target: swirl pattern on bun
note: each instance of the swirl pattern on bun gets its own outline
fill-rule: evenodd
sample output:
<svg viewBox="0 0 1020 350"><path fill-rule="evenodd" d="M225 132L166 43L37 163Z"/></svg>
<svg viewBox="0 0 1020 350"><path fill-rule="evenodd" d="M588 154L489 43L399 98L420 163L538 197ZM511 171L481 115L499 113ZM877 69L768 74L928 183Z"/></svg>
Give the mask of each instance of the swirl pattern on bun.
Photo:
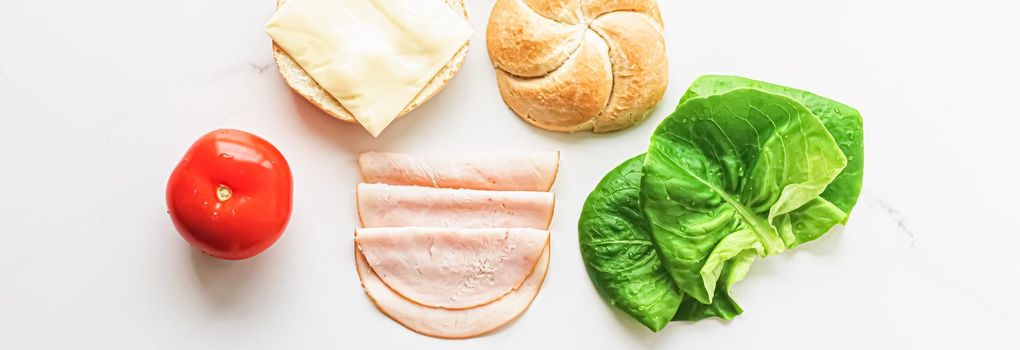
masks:
<svg viewBox="0 0 1020 350"><path fill-rule="evenodd" d="M530 124L549 131L568 132L587 130L595 132L607 132L626 128L644 119L663 96L668 82L668 66L663 35L663 23L655 0L498 0L491 14L486 35L488 51L496 70L498 87L506 104L519 116Z"/></svg>

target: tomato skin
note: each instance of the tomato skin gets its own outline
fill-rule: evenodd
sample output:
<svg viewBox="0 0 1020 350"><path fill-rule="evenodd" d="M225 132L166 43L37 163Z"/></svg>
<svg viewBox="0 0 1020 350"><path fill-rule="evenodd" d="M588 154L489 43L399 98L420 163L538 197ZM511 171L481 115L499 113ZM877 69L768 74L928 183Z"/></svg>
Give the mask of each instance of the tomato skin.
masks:
<svg viewBox="0 0 1020 350"><path fill-rule="evenodd" d="M193 144L172 172L168 182L166 196L168 211L175 227L183 238L196 248L213 257L230 260L246 259L255 256L276 242L284 230L291 215L293 186L290 168L284 157L272 144L257 136L240 130L220 129L204 135Z"/></svg>

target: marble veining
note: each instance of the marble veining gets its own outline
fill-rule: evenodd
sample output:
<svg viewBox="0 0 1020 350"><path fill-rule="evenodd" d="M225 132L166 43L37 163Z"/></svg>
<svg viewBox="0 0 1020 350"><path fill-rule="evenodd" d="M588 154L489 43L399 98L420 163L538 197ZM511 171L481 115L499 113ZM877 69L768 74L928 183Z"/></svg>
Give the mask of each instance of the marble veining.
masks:
<svg viewBox="0 0 1020 350"><path fill-rule="evenodd" d="M890 202L880 197L870 198L869 206L877 209L884 213L896 226L897 230L909 239L909 245L913 250L917 250L917 242L915 233L908 224L908 217L905 215Z"/></svg>
<svg viewBox="0 0 1020 350"><path fill-rule="evenodd" d="M274 62L264 63L248 62L249 66L258 74L262 74L270 70L271 67L275 66ZM275 70L271 70L274 71L275 73Z"/></svg>

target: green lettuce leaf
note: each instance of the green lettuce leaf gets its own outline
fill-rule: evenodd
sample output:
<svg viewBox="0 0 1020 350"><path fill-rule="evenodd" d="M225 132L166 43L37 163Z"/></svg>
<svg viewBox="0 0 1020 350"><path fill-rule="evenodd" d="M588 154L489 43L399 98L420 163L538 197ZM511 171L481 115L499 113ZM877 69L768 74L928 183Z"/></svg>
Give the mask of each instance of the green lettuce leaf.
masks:
<svg viewBox="0 0 1020 350"><path fill-rule="evenodd" d="M735 301L730 294L730 287L744 278L756 258L755 251L745 250L727 262L722 271L722 276L716 290L713 300L711 304L703 304L691 297L685 295L677 312L674 316L673 321L696 321L707 318L714 317L731 320L743 312L742 308Z"/></svg>
<svg viewBox="0 0 1020 350"><path fill-rule="evenodd" d="M589 276L600 295L610 304L619 308L653 331L659 331L673 318L681 302L681 293L664 269L651 239L649 227L639 205L639 190L643 160L643 154L626 161L608 173L596 187L585 201L578 225L579 239L582 257Z"/></svg>
<svg viewBox="0 0 1020 350"><path fill-rule="evenodd" d="M734 257L722 270L722 283L712 304L702 304L692 298L683 296L663 267L650 236L650 229L639 205L639 190L644 154L626 161L608 173L589 196L584 205L579 222L579 240L582 258L589 276L600 295L609 302L654 331L659 331L671 320L693 321L709 317L718 317L729 320L743 311L729 295L729 286L744 278L756 256L753 251Z"/></svg>
<svg viewBox="0 0 1020 350"><path fill-rule="evenodd" d="M804 91L735 76L703 76L693 83L680 102L676 111L656 129L648 155L632 158L609 173L587 199L578 228L584 263L597 290L606 300L657 332L670 320L695 321L711 317L732 319L743 311L730 294L730 288L745 277L756 258L778 253L822 236L837 224L845 223L860 194L863 174L863 126L860 114L850 106Z"/></svg>
<svg viewBox="0 0 1020 350"><path fill-rule="evenodd" d="M813 207L820 195L847 164L847 159L820 120L804 105L790 98L756 89L738 88L721 94L688 99L656 129L644 163L640 189L643 211L651 226L651 233L669 275L683 292L703 304L712 304L718 283L728 264L751 252L764 256L776 254L815 234L802 234L799 229L820 226L814 221L843 221L846 215L841 211L815 211L829 216L820 220L813 216L795 215L796 211L809 204Z"/></svg>
<svg viewBox="0 0 1020 350"><path fill-rule="evenodd" d="M819 119L836 141L847 160L847 165L820 196L847 214L851 212L858 199L863 181L863 123L861 115L856 109L830 99L805 91L769 83L736 76L707 75L698 78L689 88L678 104L682 104L691 99L724 93L737 88L753 88L791 98L806 106Z"/></svg>

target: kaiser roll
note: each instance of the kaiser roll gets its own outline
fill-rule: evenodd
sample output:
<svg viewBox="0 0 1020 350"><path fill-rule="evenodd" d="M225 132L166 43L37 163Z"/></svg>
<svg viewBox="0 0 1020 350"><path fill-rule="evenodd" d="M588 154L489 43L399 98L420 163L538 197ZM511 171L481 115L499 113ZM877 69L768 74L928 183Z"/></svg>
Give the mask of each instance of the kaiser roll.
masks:
<svg viewBox="0 0 1020 350"><path fill-rule="evenodd" d="M626 128L644 119L662 97L667 86L668 68L661 17L655 0L497 0L488 24L486 38L489 55L496 70L498 86L504 101L522 119L542 129L563 132L586 130L605 132Z"/></svg>

